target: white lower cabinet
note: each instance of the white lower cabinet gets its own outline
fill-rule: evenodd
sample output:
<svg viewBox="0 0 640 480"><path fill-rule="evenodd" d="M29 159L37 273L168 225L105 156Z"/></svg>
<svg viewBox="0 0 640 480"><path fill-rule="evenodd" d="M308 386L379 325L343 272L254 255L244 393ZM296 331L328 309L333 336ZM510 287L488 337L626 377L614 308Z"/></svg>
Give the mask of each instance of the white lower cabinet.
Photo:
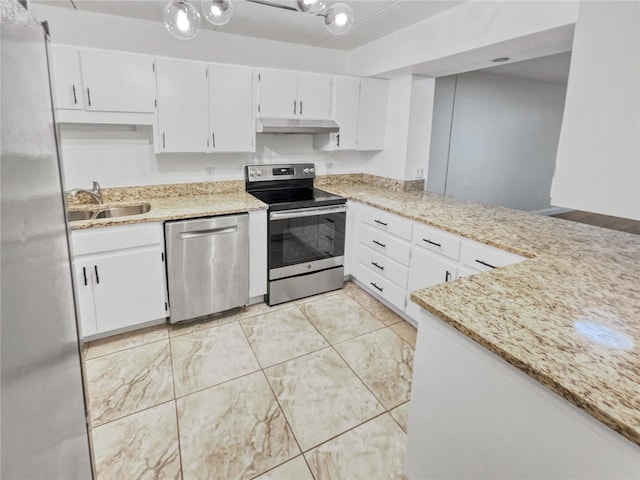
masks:
<svg viewBox="0 0 640 480"><path fill-rule="evenodd" d="M168 311L164 257L164 242L163 227L161 223L153 224L120 226L76 231L72 232L76 294L82 333L84 338L148 323L168 316Z"/></svg>
<svg viewBox="0 0 640 480"><path fill-rule="evenodd" d="M351 274L372 293L404 313L410 318L418 320L421 308L410 300L411 291L433 286L525 260L522 256L471 240L370 206L351 202L352 208L358 212L354 220L352 250L346 254L354 258L346 263L352 262Z"/></svg>
<svg viewBox="0 0 640 480"><path fill-rule="evenodd" d="M407 303L405 311L413 318L417 319L420 311L420 307L411 301L409 297L411 292L419 289L428 287L455 280L458 273L458 266L456 261L448 259L440 255L426 251L419 247L413 246L407 293Z"/></svg>

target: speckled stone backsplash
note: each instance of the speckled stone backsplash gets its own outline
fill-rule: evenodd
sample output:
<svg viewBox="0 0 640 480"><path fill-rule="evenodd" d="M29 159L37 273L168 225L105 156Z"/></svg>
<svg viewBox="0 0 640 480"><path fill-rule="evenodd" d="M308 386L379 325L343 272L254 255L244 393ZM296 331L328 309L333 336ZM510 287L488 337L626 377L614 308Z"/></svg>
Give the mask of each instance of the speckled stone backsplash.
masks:
<svg viewBox="0 0 640 480"><path fill-rule="evenodd" d="M233 181L224 181L172 184L150 185L144 186L122 187L108 187L102 189L103 201L107 203L135 201L151 199L190 196L245 192L245 185L244 181L238 180ZM78 197L74 198L68 196L68 202L70 206L75 206L93 203L91 197L82 194Z"/></svg>
<svg viewBox="0 0 640 480"><path fill-rule="evenodd" d="M243 192L245 191L245 182L241 179L231 181L223 181L171 184L124 187L107 187L102 189L104 203L129 202L150 199ZM381 187L393 191L420 191L424 189L424 180L414 180L406 181L359 173L353 174L323 175L316 178L315 185L319 187L326 185L363 183ZM68 205L73 206L84 205L94 203L88 195L80 194L79 197L73 198L68 196Z"/></svg>

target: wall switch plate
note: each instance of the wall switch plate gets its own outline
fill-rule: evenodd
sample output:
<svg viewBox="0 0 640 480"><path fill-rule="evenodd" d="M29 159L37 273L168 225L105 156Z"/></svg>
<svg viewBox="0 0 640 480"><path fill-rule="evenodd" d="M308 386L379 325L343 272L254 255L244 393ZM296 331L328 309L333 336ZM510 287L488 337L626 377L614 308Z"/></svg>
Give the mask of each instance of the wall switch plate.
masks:
<svg viewBox="0 0 640 480"><path fill-rule="evenodd" d="M417 168L416 170L416 174L415 176L416 180L420 180L424 178L424 168Z"/></svg>
<svg viewBox="0 0 640 480"><path fill-rule="evenodd" d="M326 165L326 173L329 175L333 173L333 163L331 162L327 162Z"/></svg>
<svg viewBox="0 0 640 480"><path fill-rule="evenodd" d="M205 172L207 177L209 178L213 178L215 173L215 167L205 167Z"/></svg>

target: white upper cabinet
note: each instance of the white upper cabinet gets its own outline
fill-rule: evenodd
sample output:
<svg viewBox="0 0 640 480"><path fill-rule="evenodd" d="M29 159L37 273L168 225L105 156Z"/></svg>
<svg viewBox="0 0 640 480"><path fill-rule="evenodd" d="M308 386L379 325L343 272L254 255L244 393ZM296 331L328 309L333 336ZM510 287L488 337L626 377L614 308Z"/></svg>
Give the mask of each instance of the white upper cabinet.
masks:
<svg viewBox="0 0 640 480"><path fill-rule="evenodd" d="M388 81L384 79L370 78L362 78L360 84L359 107L357 133L357 150L383 150L385 146L385 139L387 116L388 86Z"/></svg>
<svg viewBox="0 0 640 480"><path fill-rule="evenodd" d="M308 119L326 119L330 118L331 93L331 77L327 75L322 75L302 72L298 74L297 90L298 110L298 117Z"/></svg>
<svg viewBox="0 0 640 480"><path fill-rule="evenodd" d="M90 50L80 49L80 55L85 103L85 108L92 111L115 112L130 112L155 113L154 61L152 56L100 50Z"/></svg>
<svg viewBox="0 0 640 480"><path fill-rule="evenodd" d="M297 114L297 72L269 69L262 69L259 73L259 96L260 100L259 109L259 116L265 117L284 118L294 118Z"/></svg>
<svg viewBox="0 0 640 480"><path fill-rule="evenodd" d="M331 89L331 76L325 75L270 69L260 69L258 78L259 88L259 106L258 115L262 117L277 118L329 119L330 115Z"/></svg>
<svg viewBox="0 0 640 480"><path fill-rule="evenodd" d="M209 146L211 152L243 152L254 151L255 129L253 110L253 68L247 67L230 65L210 64L208 77L209 93Z"/></svg>
<svg viewBox="0 0 640 480"><path fill-rule="evenodd" d="M82 110L84 107L84 96L82 84L82 77L80 65L80 58L78 49L73 47L53 45L51 50L52 72L54 103L56 109L73 109Z"/></svg>
<svg viewBox="0 0 640 480"><path fill-rule="evenodd" d="M360 79L355 77L334 77L331 113L331 118L338 124L340 131L337 133L318 135L314 135L314 147L320 149L328 151L347 150L355 150L357 147L357 133L359 101Z"/></svg>
<svg viewBox="0 0 640 480"><path fill-rule="evenodd" d="M210 148L209 118L207 64L199 62L168 59L163 58L156 61L156 72L158 100L158 120L156 142L156 152L160 153L169 152L207 152Z"/></svg>

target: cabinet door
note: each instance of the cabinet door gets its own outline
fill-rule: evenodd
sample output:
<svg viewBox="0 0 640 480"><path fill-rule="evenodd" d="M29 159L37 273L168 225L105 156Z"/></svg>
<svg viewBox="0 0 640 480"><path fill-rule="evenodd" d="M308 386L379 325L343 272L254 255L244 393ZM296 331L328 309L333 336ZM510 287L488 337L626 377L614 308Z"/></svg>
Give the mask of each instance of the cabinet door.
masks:
<svg viewBox="0 0 640 480"><path fill-rule="evenodd" d="M333 117L340 129L339 133L331 134L334 141L334 150L355 150L357 145L358 110L359 106L359 98L360 80L357 78L341 77L336 77L334 81L335 95Z"/></svg>
<svg viewBox="0 0 640 480"><path fill-rule="evenodd" d="M94 111L154 113L155 109L155 95L154 60L151 56L110 51L90 50L80 50L86 109Z"/></svg>
<svg viewBox="0 0 640 480"><path fill-rule="evenodd" d="M383 79L367 78L362 78L359 99L359 111L357 133L358 131L357 150L382 150L385 146L385 139L387 116L388 86L388 81Z"/></svg>
<svg viewBox="0 0 640 480"><path fill-rule="evenodd" d="M297 89L297 72L269 69L262 69L259 74L260 107L259 116L265 117L284 118L293 118L297 116L298 109L298 105L296 93Z"/></svg>
<svg viewBox="0 0 640 480"><path fill-rule="evenodd" d="M208 125L208 94L207 67L205 63L189 61L166 59L158 59L156 64L157 76L158 108L158 138L156 144L156 152L206 152L209 148L206 143L209 138Z"/></svg>
<svg viewBox="0 0 640 480"><path fill-rule="evenodd" d="M53 45L51 52L53 89L55 109L84 109L84 96L83 92L79 50L73 47Z"/></svg>
<svg viewBox="0 0 640 480"><path fill-rule="evenodd" d="M76 305L77 305L81 331L81 337L86 337L98 333L98 329L93 294L93 276L92 271L94 264L89 262L74 262L75 288Z"/></svg>
<svg viewBox="0 0 640 480"><path fill-rule="evenodd" d="M419 248L413 247L409 273L407 301L405 311L409 316L417 320L419 317L420 307L410 300L410 293L415 290L440 284L449 281L454 281L457 277L457 265L436 254L434 254Z"/></svg>
<svg viewBox="0 0 640 480"><path fill-rule="evenodd" d="M299 73L297 82L298 118L315 119L330 119L331 92L331 77L327 75L304 73Z"/></svg>
<svg viewBox="0 0 640 480"><path fill-rule="evenodd" d="M211 139L211 151L234 152L243 152L254 151L255 128L253 110L253 71L250 67L210 64L209 69L209 124Z"/></svg>
<svg viewBox="0 0 640 480"><path fill-rule="evenodd" d="M92 274L94 282L94 297L98 331L104 332L143 323L165 317L167 315L165 307L166 298L164 284L164 263L161 257L162 251L159 247L148 249L129 249L102 256L94 262Z"/></svg>

